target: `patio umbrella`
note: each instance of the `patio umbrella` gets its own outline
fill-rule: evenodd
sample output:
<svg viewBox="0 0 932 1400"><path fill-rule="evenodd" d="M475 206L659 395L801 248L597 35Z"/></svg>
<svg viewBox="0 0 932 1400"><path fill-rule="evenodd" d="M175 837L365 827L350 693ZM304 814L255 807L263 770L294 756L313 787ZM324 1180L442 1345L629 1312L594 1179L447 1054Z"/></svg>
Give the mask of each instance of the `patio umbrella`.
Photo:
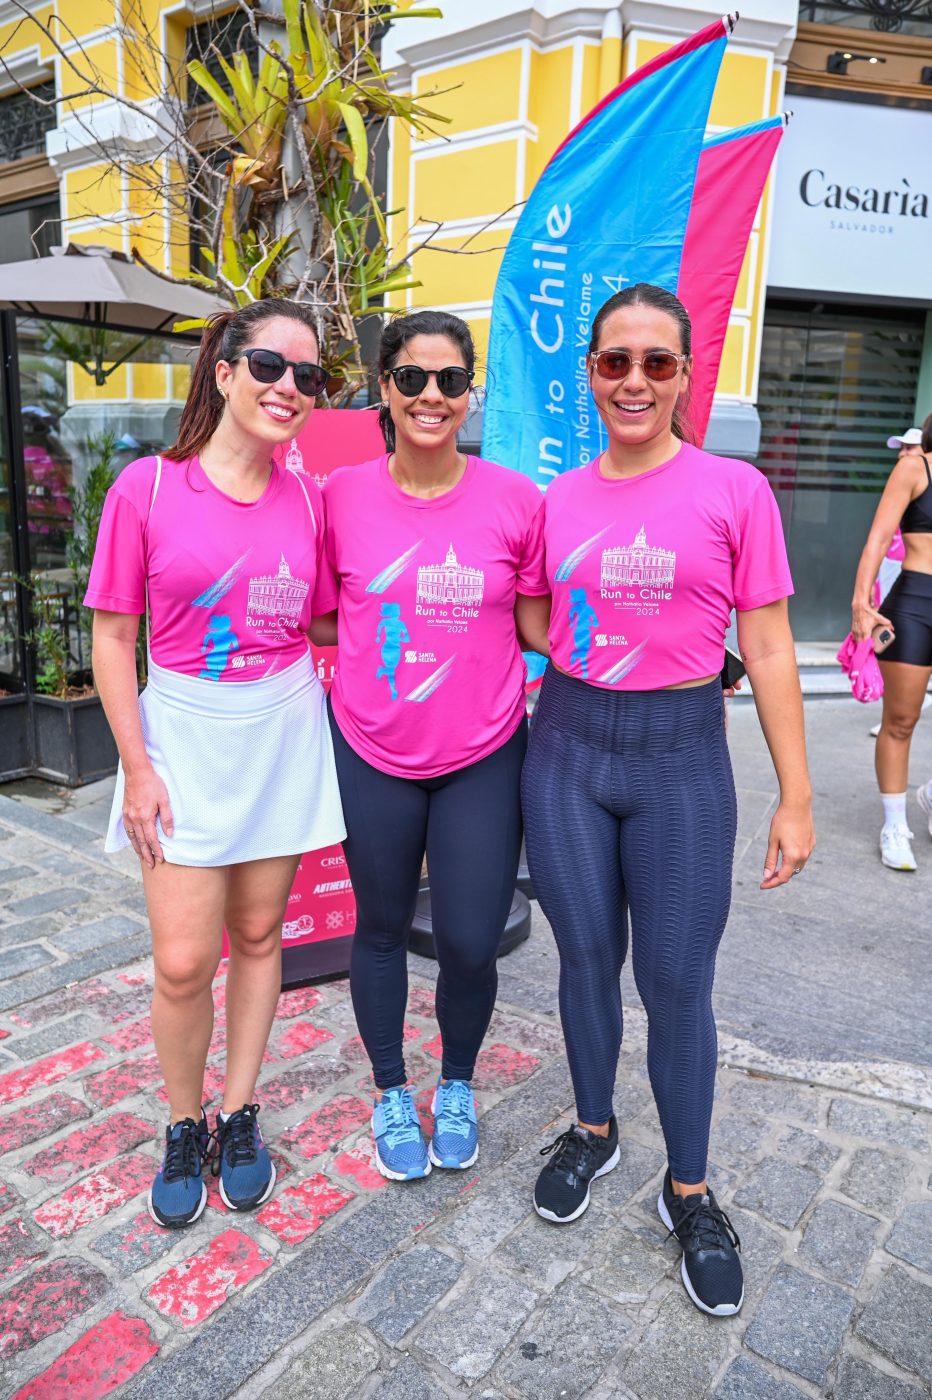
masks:
<svg viewBox="0 0 932 1400"><path fill-rule="evenodd" d="M87 326L148 333L169 330L176 320L206 317L229 306L220 298L199 288L170 283L118 252L70 244L58 254L0 265L0 309L10 309L23 314L74 320Z"/></svg>
<svg viewBox="0 0 932 1400"><path fill-rule="evenodd" d="M81 365L100 387L105 385L110 375L145 344L146 335L169 330L176 321L203 318L227 306L221 299L201 289L168 282L117 251L70 244L54 255L0 265L0 309L12 309L18 313L79 323L83 329L77 341L61 328L56 332L62 354ZM113 345L112 331L141 333L142 339L119 348Z"/></svg>

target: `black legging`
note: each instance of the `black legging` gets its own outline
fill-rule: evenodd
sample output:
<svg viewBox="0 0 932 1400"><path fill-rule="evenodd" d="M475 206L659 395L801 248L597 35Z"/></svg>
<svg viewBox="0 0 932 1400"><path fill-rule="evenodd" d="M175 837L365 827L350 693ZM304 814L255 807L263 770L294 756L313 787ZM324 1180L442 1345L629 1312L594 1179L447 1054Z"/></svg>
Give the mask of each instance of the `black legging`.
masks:
<svg viewBox="0 0 932 1400"><path fill-rule="evenodd" d="M674 1180L693 1185L704 1180L717 1054L711 995L717 949L729 912L736 819L735 793L725 735L720 681L694 688L649 692L610 692L562 674L550 666L545 674L524 772L524 808L529 869L542 910L551 923L560 954L560 1010L580 1121L594 1125L608 1122L623 1029L619 975L627 952L628 912L631 918L634 978L648 1017L648 1068Z"/></svg>
<svg viewBox="0 0 932 1400"><path fill-rule="evenodd" d="M521 841L520 775L527 744L526 721L502 747L472 765L439 776L417 780L391 776L370 765L350 748L330 709L330 721L347 833L344 848L356 900L357 920L351 959L351 993L360 1034L373 1066L376 1087L385 1090L404 1083L403 1028L407 997L407 947L425 851L429 867L433 932L438 962L436 1009L443 1044L442 1073L445 1078L469 1080L493 1010L497 988L496 955L514 894Z"/></svg>

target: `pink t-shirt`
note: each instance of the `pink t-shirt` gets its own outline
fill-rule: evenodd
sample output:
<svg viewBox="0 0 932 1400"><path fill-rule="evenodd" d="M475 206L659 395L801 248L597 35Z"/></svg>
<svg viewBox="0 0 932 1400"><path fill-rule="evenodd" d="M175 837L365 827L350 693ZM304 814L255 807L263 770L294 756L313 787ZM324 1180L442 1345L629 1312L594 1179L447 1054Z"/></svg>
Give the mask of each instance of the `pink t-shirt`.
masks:
<svg viewBox="0 0 932 1400"><path fill-rule="evenodd" d="M545 495L546 566L554 599L549 634L552 658L563 671L603 688L643 691L719 673L723 664L723 646L732 608L750 610L793 594L780 515L769 484L758 470L746 462L714 456L685 443L671 460L632 479L609 479L600 473L598 460L555 479Z"/></svg>
<svg viewBox="0 0 932 1400"><path fill-rule="evenodd" d="M374 767L402 777L424 777L452 771L482 759L511 738L524 716L526 671L515 629L515 594L543 595L548 592L543 559L543 499L528 477L472 456L462 478L450 492L428 501L403 492L393 480L385 457L337 470L325 484L327 556L339 585L339 650L331 697L337 722L352 748Z"/></svg>
<svg viewBox="0 0 932 1400"><path fill-rule="evenodd" d="M276 464L266 489L258 501L242 504L220 491L204 473L197 458L179 464L164 458L154 500L157 458L136 459L124 469L106 497L85 606L124 614L144 614L148 587L151 656L158 665L181 674L222 681L254 680L284 669L307 653L310 618L337 606L335 590L318 589L319 563L323 555L323 506L319 488Z"/></svg>

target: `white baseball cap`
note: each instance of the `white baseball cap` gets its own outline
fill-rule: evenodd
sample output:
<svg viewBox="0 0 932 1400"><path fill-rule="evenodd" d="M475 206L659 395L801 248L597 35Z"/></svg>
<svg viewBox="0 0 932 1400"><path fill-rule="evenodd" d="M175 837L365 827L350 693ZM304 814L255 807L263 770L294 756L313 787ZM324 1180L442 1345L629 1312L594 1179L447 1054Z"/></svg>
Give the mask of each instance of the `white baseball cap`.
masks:
<svg viewBox="0 0 932 1400"><path fill-rule="evenodd" d="M888 448L897 449L906 446L920 445L922 441L922 429L918 427L911 427L899 436L891 436L887 441Z"/></svg>

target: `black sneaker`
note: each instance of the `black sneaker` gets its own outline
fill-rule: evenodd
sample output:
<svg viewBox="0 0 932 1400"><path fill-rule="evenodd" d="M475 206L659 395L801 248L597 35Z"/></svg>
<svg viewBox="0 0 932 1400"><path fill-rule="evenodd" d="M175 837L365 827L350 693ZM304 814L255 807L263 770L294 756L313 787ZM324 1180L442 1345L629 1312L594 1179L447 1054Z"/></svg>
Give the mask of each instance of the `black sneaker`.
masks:
<svg viewBox="0 0 932 1400"><path fill-rule="evenodd" d="M675 1235L683 1249L681 1275L687 1293L698 1308L712 1316L729 1316L739 1313L744 1297L743 1272L738 1255L740 1240L726 1214L720 1209L712 1192L679 1197L673 1192L670 1172L668 1168L658 1200L659 1214L670 1235Z"/></svg>
<svg viewBox="0 0 932 1400"><path fill-rule="evenodd" d="M590 1181L607 1173L617 1165L620 1157L616 1118L612 1115L608 1134L605 1138L574 1124L540 1152L545 1156L554 1154L539 1175L534 1192L534 1208L539 1215L555 1223L567 1223L580 1217L590 1204Z"/></svg>

